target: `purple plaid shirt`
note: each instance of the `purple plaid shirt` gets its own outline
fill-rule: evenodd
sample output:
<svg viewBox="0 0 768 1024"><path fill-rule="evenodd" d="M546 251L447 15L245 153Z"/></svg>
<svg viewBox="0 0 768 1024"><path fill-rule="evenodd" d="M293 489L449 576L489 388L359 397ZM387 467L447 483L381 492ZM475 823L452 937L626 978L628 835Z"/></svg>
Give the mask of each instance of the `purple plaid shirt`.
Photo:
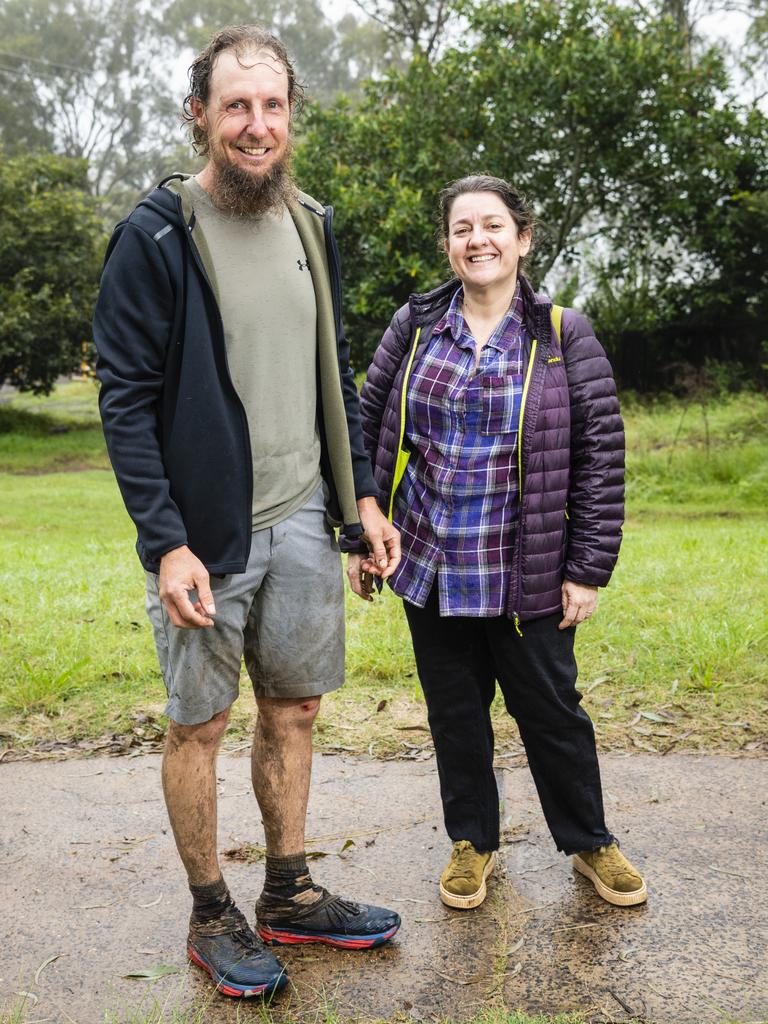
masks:
<svg viewBox="0 0 768 1024"><path fill-rule="evenodd" d="M462 314L463 290L459 288L445 316L436 325L426 350L412 370L407 391L406 433L412 453L394 503L394 521L402 533L403 558L389 582L397 595L422 608L437 577L441 616L499 617L505 613L518 504L517 443L522 388L523 304L519 284L509 309L482 350L475 370L476 344Z"/></svg>

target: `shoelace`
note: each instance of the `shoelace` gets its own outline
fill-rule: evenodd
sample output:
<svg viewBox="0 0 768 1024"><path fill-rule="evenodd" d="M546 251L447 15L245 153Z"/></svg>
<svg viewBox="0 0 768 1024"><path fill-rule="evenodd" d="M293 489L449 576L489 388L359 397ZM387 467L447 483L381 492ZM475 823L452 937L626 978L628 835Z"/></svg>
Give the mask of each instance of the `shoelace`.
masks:
<svg viewBox="0 0 768 1024"><path fill-rule="evenodd" d="M631 875L634 873L626 863L617 846L611 844L610 846L602 847L596 851L600 859L611 873Z"/></svg>
<svg viewBox="0 0 768 1024"><path fill-rule="evenodd" d="M325 910L329 919L333 923L342 924L350 916L356 916L359 912L359 905L340 896L331 894L323 887L314 885L313 889L321 894L319 898L301 911L299 917L304 918Z"/></svg>
<svg viewBox="0 0 768 1024"><path fill-rule="evenodd" d="M263 944L246 925L246 927L232 933L232 939L249 953L260 953L264 949Z"/></svg>
<svg viewBox="0 0 768 1024"><path fill-rule="evenodd" d="M472 865L472 861L476 854L469 842L463 841L456 846L453 851L451 861L451 876L458 878L469 878L473 875Z"/></svg>

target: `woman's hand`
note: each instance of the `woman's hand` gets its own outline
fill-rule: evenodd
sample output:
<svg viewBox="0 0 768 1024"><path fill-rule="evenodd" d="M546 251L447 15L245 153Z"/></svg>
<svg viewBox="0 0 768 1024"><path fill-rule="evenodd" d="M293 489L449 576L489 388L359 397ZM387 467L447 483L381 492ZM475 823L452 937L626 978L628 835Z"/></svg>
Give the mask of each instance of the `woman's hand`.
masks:
<svg viewBox="0 0 768 1024"><path fill-rule="evenodd" d="M597 587L579 584L565 579L562 588L562 608L564 617L557 628L562 629L575 626L587 619L594 613L597 605Z"/></svg>
<svg viewBox="0 0 768 1024"><path fill-rule="evenodd" d="M367 557L360 554L350 553L347 557L347 575L352 591L363 600L372 601L373 574L363 568L369 564Z"/></svg>

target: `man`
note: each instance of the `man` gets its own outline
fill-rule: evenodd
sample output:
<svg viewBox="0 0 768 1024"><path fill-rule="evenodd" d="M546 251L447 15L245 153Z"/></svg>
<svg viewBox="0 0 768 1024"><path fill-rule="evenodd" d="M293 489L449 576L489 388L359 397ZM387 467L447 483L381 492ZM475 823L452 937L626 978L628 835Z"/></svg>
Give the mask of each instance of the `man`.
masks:
<svg viewBox="0 0 768 1024"><path fill-rule="evenodd" d="M343 682L343 595L339 549L326 517L369 545L372 571L388 577L399 562L399 536L376 507L376 487L362 442L357 399L341 324L338 256L328 210L297 190L290 175L291 120L300 92L290 59L279 39L248 25L219 32L193 63L185 109L196 146L208 161L196 178L177 174L157 187L116 230L108 249L94 324L102 417L112 463L129 513L138 529L137 552L146 571L148 611L168 692L169 726L163 762L163 786L171 824L194 898L187 953L227 995L268 994L286 983L285 971L263 944L317 941L346 948L368 948L392 938L401 923L396 913L334 896L313 882L306 864L304 834L311 765L311 730L322 696ZM237 908L220 873L216 840L216 753L237 689L242 655L253 684L258 706L251 774L267 837L265 888L257 903L257 935Z"/></svg>

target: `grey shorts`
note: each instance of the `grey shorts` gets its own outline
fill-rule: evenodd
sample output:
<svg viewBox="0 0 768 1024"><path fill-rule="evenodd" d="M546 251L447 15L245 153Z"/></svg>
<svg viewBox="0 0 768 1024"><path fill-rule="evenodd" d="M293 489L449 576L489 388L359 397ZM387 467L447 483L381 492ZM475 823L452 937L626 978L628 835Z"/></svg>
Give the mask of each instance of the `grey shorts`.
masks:
<svg viewBox="0 0 768 1024"><path fill-rule="evenodd" d="M147 572L147 609L168 694L166 714L180 724L201 724L230 706L239 695L240 659L244 659L256 696L290 699L317 696L340 687L344 680L344 596L340 552L333 532L326 522L322 487L318 488L306 505L276 526L254 532L246 572L210 579L216 607L214 627L183 630L172 625L158 595L158 576Z"/></svg>

